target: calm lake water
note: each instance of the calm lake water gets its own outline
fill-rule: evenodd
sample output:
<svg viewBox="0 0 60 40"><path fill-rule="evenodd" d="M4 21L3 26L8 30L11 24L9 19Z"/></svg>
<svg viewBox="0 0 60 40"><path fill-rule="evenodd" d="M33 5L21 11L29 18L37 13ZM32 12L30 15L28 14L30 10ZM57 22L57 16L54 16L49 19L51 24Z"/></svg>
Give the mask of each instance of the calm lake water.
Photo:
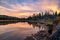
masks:
<svg viewBox="0 0 60 40"><path fill-rule="evenodd" d="M39 28L38 27L34 28L33 25L31 25L26 22L25 23L23 22L20 22L16 23L8 24L4 25L0 25L0 40L24 40L27 36L31 36L31 34L34 34L38 32L39 30Z"/></svg>

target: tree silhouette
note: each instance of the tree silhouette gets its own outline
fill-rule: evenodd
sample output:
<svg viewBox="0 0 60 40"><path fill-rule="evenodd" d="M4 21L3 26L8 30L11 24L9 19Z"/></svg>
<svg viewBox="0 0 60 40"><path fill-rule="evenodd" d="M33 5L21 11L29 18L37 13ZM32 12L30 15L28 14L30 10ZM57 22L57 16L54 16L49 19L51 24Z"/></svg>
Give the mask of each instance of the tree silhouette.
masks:
<svg viewBox="0 0 60 40"><path fill-rule="evenodd" d="M60 12L59 11L58 16L60 16Z"/></svg>
<svg viewBox="0 0 60 40"><path fill-rule="evenodd" d="M55 16L57 16L57 10L55 13Z"/></svg>

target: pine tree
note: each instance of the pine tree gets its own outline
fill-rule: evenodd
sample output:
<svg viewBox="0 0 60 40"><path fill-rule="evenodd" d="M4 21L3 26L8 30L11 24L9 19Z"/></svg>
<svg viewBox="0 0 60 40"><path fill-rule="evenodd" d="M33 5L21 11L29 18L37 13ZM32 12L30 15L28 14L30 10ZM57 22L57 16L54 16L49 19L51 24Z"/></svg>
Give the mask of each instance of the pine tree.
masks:
<svg viewBox="0 0 60 40"><path fill-rule="evenodd" d="M58 15L59 17L60 15L60 11Z"/></svg>
<svg viewBox="0 0 60 40"><path fill-rule="evenodd" d="M57 10L55 13L55 16L57 16Z"/></svg>

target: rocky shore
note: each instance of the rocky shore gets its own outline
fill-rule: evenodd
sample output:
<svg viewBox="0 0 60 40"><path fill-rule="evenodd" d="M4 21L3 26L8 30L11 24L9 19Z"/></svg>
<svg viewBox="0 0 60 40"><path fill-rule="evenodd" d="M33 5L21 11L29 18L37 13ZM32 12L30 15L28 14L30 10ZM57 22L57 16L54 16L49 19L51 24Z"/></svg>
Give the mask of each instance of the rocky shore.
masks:
<svg viewBox="0 0 60 40"><path fill-rule="evenodd" d="M60 40L60 28L59 28L53 33L49 33L53 30L50 30L50 32L44 31L46 30L41 30L36 33L37 34L33 34L30 36L28 36L24 39L27 40Z"/></svg>

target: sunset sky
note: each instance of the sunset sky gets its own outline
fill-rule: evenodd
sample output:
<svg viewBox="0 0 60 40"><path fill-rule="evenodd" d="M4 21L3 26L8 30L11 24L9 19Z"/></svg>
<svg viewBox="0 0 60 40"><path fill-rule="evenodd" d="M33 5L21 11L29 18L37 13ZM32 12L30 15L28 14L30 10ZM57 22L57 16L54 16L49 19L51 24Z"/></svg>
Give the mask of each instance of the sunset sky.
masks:
<svg viewBox="0 0 60 40"><path fill-rule="evenodd" d="M51 10L60 12L60 0L0 0L0 15L6 15L18 17L25 17L30 16L34 13L36 13L47 10Z"/></svg>

